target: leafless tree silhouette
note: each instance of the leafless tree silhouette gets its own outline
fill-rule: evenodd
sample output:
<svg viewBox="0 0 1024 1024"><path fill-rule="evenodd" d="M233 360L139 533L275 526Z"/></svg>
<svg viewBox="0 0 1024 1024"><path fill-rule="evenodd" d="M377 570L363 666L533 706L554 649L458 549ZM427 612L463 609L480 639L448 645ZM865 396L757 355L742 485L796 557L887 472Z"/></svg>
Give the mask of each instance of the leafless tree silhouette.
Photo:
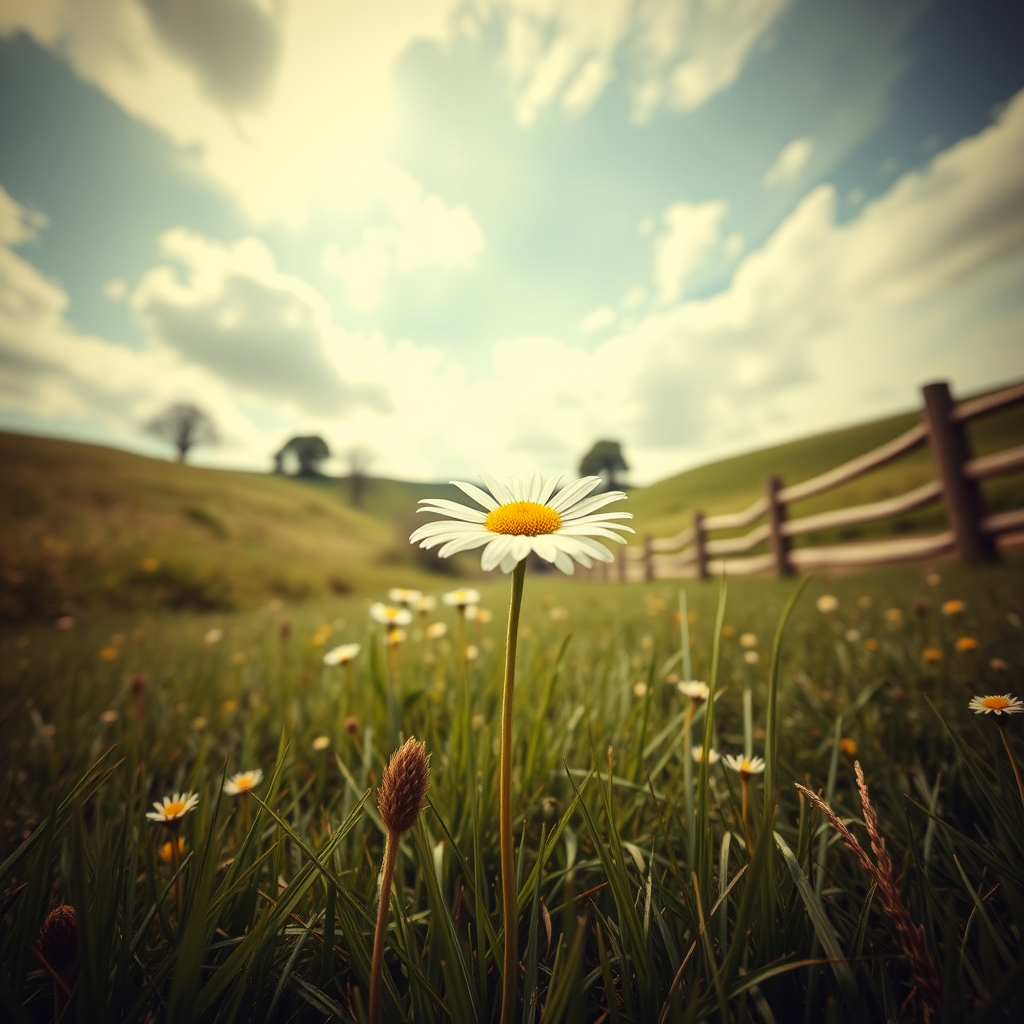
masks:
<svg viewBox="0 0 1024 1024"><path fill-rule="evenodd" d="M191 403L176 403L169 406L166 410L146 424L144 429L149 433L171 443L177 451L177 461L184 464L190 451L197 445L211 445L219 442L219 437L213 420L204 410Z"/></svg>

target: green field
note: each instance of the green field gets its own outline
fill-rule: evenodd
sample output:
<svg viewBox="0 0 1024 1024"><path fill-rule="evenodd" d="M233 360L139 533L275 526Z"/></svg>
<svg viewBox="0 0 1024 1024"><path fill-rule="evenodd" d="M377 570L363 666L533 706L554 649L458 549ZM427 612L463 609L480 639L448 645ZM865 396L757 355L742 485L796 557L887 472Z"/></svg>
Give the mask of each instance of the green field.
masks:
<svg viewBox="0 0 1024 1024"><path fill-rule="evenodd" d="M517 1021L1018 1021L1024 1009L1024 810L996 722L967 712L971 694L1022 692L1024 575L1017 565L972 570L946 565L883 571L810 584L798 601L781 644L777 690L769 682L773 637L793 581L732 581L717 629L718 583L689 584L691 675L715 684L716 700L698 710L692 735L722 752L767 755L767 772L752 778L747 853L739 776L718 762L704 775L685 754L685 700L671 684L681 671L678 590L665 584L612 586L528 574L515 707L514 782L519 958ZM427 643L415 623L390 673L364 597L352 595L238 613L109 612L66 630L36 624L0 633L0 822L0 1016L9 1021L51 1021L55 992L32 946L49 907L68 902L78 910L79 962L66 1021L350 1021L364 1019L382 837L373 794L384 762L405 735L423 738L433 761L429 806L401 845L385 962L385 1020L497 1021L503 924L499 909L496 738L507 580L483 589L494 620L466 638L480 651L464 675L454 612L438 611L449 636ZM931 993L876 885L793 784L821 790L867 850L853 760L862 763L898 889L939 986ZM180 789L198 793L198 808L183 819L180 878L159 854L173 833L143 817L152 801ZM247 805L220 793L224 774L260 766L267 776ZM321 663L325 649L344 640L363 643L351 676ZM1021 715L1005 731L1019 759L1024 753ZM838 597L838 611L822 614L814 604L826 592ZM148 674L141 701L128 688L135 672ZM962 613L942 614L949 599L966 602ZM397 568L388 582L405 585L413 577Z"/></svg>

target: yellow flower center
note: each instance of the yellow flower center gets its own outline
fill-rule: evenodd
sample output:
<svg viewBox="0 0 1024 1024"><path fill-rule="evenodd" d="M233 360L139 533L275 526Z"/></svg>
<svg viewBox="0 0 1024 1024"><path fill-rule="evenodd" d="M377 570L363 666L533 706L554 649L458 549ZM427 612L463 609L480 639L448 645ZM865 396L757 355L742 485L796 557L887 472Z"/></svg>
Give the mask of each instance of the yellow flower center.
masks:
<svg viewBox="0 0 1024 1024"><path fill-rule="evenodd" d="M252 788L253 784L253 778L249 775L244 775L236 780L236 786L239 791L246 791Z"/></svg>
<svg viewBox="0 0 1024 1024"><path fill-rule="evenodd" d="M1010 702L1005 696L999 695L985 697L980 700L980 704L987 709L999 711L1004 710L1010 706Z"/></svg>
<svg viewBox="0 0 1024 1024"><path fill-rule="evenodd" d="M180 800L176 801L172 801L164 806L163 813L165 818L173 818L183 813L185 808L185 802Z"/></svg>
<svg viewBox="0 0 1024 1024"><path fill-rule="evenodd" d="M535 502L519 501L503 505L489 513L485 521L485 526L489 531L501 534L524 536L535 536L554 533L559 529L562 521L560 515L552 508Z"/></svg>

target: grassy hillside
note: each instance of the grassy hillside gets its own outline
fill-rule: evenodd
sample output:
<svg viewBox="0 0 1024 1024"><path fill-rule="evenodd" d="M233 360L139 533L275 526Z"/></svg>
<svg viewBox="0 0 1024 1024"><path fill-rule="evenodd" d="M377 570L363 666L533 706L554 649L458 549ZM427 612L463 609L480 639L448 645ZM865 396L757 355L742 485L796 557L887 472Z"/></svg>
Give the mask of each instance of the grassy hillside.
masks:
<svg viewBox="0 0 1024 1024"><path fill-rule="evenodd" d="M74 613L89 606L218 609L259 603L275 597L290 600L376 588L395 583L396 574L411 581L427 579L390 520L349 507L347 495L337 484L308 484L278 477L184 466L91 445L4 433L0 435L0 573L5 584L0 592L0 617L16 619Z"/></svg>
<svg viewBox="0 0 1024 1024"><path fill-rule="evenodd" d="M765 476L778 474L786 485L801 482L888 442L919 421L919 413L913 412L822 434L699 467L630 493L630 504L638 534L671 535L690 525L695 510L711 514L741 511L761 495ZM842 487L791 507L792 517L893 497L935 478L935 470L930 450L926 447ZM969 428L974 453L979 455L1024 443L1024 406L1018 406L972 423ZM842 531L842 539L940 528L945 521L941 504L895 520ZM989 511L999 511L1024 505L1024 481L1018 476L991 481L984 486ZM825 534L810 538L816 542L838 536Z"/></svg>

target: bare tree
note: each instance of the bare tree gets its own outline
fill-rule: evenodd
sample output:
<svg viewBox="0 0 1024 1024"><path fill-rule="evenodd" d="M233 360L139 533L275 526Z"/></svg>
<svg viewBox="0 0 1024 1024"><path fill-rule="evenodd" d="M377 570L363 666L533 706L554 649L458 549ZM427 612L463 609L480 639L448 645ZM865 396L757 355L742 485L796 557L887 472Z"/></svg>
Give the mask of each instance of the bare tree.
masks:
<svg viewBox="0 0 1024 1024"><path fill-rule="evenodd" d="M373 454L369 449L359 446L354 446L345 452L349 467L349 481L351 502L354 507L361 506L367 480L367 471L373 459Z"/></svg>
<svg viewBox="0 0 1024 1024"><path fill-rule="evenodd" d="M184 463L191 449L198 445L211 445L219 442L219 437L213 420L204 410L191 403L175 403L145 425L144 429L149 433L171 443L177 450L179 462Z"/></svg>

